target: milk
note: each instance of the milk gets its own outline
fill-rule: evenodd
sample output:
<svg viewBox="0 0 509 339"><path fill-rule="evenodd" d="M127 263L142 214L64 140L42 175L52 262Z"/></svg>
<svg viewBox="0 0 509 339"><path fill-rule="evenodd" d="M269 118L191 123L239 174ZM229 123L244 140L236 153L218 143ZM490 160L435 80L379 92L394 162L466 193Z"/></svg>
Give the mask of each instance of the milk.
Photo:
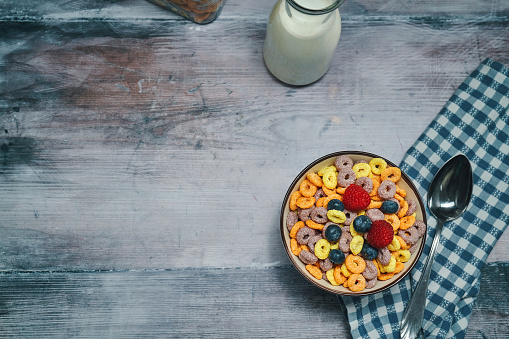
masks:
<svg viewBox="0 0 509 339"><path fill-rule="evenodd" d="M269 18L263 52L265 63L270 72L281 81L293 85L305 85L317 81L326 73L330 66L341 32L341 21L339 10L320 15L310 15L299 12L283 0L278 0ZM300 5L309 9L322 9L336 2L331 0L294 0Z"/></svg>

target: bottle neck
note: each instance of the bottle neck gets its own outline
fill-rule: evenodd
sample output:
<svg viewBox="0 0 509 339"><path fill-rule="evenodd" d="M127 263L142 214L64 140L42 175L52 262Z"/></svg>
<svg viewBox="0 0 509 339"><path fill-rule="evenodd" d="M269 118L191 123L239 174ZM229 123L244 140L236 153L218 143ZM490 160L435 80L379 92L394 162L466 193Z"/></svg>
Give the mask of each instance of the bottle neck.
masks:
<svg viewBox="0 0 509 339"><path fill-rule="evenodd" d="M307 0L286 0L287 3L294 8L298 12L310 15L321 15L329 13L337 9L346 0L323 0L319 1Z"/></svg>

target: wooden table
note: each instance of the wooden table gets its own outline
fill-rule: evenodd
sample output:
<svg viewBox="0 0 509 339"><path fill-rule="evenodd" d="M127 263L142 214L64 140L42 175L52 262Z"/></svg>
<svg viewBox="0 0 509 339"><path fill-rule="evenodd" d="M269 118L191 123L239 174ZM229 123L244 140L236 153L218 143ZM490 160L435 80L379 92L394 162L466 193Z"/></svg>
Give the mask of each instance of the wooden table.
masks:
<svg viewBox="0 0 509 339"><path fill-rule="evenodd" d="M509 66L509 2L497 0L429 1L407 0L347 0L342 7L342 36L330 70L319 82L307 87L289 87L275 80L263 65L262 51L267 19L274 1L228 0L219 18L209 25L197 25L144 0L37 1L3 0L0 9L0 337L102 338L177 337L349 337L347 321L335 297L311 285L290 265L279 236L279 210L285 192L296 174L314 158L340 150L366 150L398 162L464 79L486 56ZM501 338L509 336L509 279L509 235L506 231L484 266L480 293L471 318L467 338Z"/></svg>

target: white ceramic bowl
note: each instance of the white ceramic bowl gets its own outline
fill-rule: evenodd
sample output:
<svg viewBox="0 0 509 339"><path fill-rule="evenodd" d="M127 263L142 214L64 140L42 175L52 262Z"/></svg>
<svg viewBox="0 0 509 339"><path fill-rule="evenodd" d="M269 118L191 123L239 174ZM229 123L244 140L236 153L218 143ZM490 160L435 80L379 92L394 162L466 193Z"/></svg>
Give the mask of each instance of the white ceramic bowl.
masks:
<svg viewBox="0 0 509 339"><path fill-rule="evenodd" d="M280 220L280 227L281 235L284 247L291 261L298 271L310 282L326 291L341 295L359 296L366 295L375 294L387 289L401 281L412 269L417 262L423 250L426 238L426 234L420 238L417 244L417 249L411 256L410 260L405 263L405 268L399 273L390 279L384 281L378 280L376 286L370 289L365 289L359 292L353 292L349 289L342 286L334 286L324 279L318 280L315 278L306 270L305 265L297 256L292 253L290 245L290 236L289 231L286 225L287 217L290 211L289 206L289 202L291 194L299 189L301 183L309 172L317 172L324 167L333 165L336 158L341 155L348 155L352 159L354 163L359 160L367 160L368 162L373 158L383 158L389 166L396 166L394 163L378 155L360 151L342 151L326 155L312 162L303 169L294 180L290 186L287 192L282 205ZM412 199L417 203L416 216L416 220L421 220L427 225L425 206L423 201L416 188L408 176L402 171L401 178L397 185L407 192L406 200Z"/></svg>

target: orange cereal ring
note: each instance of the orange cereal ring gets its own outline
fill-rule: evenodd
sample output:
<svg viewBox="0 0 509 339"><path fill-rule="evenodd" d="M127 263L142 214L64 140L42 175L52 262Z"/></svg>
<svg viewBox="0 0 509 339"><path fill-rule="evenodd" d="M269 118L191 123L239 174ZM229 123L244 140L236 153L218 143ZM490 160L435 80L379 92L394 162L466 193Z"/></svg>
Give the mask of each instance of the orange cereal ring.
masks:
<svg viewBox="0 0 509 339"><path fill-rule="evenodd" d="M401 262L397 262L396 265L395 271L391 273L393 273L396 274L401 272L404 268L405 267L403 263Z"/></svg>
<svg viewBox="0 0 509 339"><path fill-rule="evenodd" d="M359 256L355 255L349 254L345 260L345 264L349 272L351 272L355 274L362 273L366 267L366 264L363 258Z"/></svg>
<svg viewBox="0 0 509 339"><path fill-rule="evenodd" d="M392 181L396 183L397 182L401 179L401 170L397 167L389 167L382 171L381 174L381 181L388 180Z"/></svg>
<svg viewBox="0 0 509 339"><path fill-rule="evenodd" d="M336 190L337 193L341 195L344 195L346 188L347 187L338 187Z"/></svg>
<svg viewBox="0 0 509 339"><path fill-rule="evenodd" d="M323 183L322 180L318 174L311 172L307 174L306 178L314 185L318 187L322 187Z"/></svg>
<svg viewBox="0 0 509 339"><path fill-rule="evenodd" d="M343 284L347 279L342 273L341 270L341 266L335 266L334 269L333 273L334 279L338 284L339 285Z"/></svg>
<svg viewBox="0 0 509 339"><path fill-rule="evenodd" d="M400 196L404 198L405 196L406 198L406 191L403 189L397 186L396 185L397 190L396 188L396 193L400 195Z"/></svg>
<svg viewBox="0 0 509 339"><path fill-rule="evenodd" d="M379 178L372 178L373 185L373 189L372 190L369 194L371 196L379 195L378 194L378 189L379 187L381 182Z"/></svg>
<svg viewBox="0 0 509 339"><path fill-rule="evenodd" d="M382 281L388 280L392 278L395 274L396 273L381 273L377 278Z"/></svg>
<svg viewBox="0 0 509 339"><path fill-rule="evenodd" d="M400 221L400 229L405 230L411 227L415 222L415 217L412 215L408 216L406 216L401 218Z"/></svg>
<svg viewBox="0 0 509 339"><path fill-rule="evenodd" d="M313 197L299 197L296 202L296 206L301 208L304 209L311 208L315 203L316 199Z"/></svg>
<svg viewBox="0 0 509 339"><path fill-rule="evenodd" d="M323 277L322 270L321 272L320 268L314 265L309 265L309 264L305 266L308 272L315 278L319 280L321 280Z"/></svg>
<svg viewBox="0 0 509 339"><path fill-rule="evenodd" d="M299 192L301 191L297 191L293 193L292 194L290 198L289 207L291 211L297 210L296 200L297 201L303 195Z"/></svg>
<svg viewBox="0 0 509 339"><path fill-rule="evenodd" d="M317 223L310 219L306 221L306 226L310 227L310 228L322 231L324 226L325 225Z"/></svg>
<svg viewBox="0 0 509 339"><path fill-rule="evenodd" d="M335 190L331 189L326 188L328 187L322 186L322 189L327 196L329 196L336 193Z"/></svg>
<svg viewBox="0 0 509 339"><path fill-rule="evenodd" d="M394 232L396 232L400 227L400 219L394 214L386 214L384 220L391 224L393 228Z"/></svg>
<svg viewBox="0 0 509 339"><path fill-rule="evenodd" d="M401 206L399 211L398 211L397 215L399 218L403 218L405 216L409 206L408 203L409 202L404 201L402 206Z"/></svg>
<svg viewBox="0 0 509 339"><path fill-rule="evenodd" d="M325 207L327 206L323 206L323 203L326 198L327 197L320 197L316 202L316 207Z"/></svg>
<svg viewBox="0 0 509 339"><path fill-rule="evenodd" d="M396 193L394 196L394 198L398 200L400 204L400 205L404 203L405 201L405 199L400 195Z"/></svg>
<svg viewBox="0 0 509 339"><path fill-rule="evenodd" d="M305 179L306 180L303 180L299 187L299 191L301 192L302 196L307 197L313 197L315 194L317 190L317 186L311 183L309 180Z"/></svg>
<svg viewBox="0 0 509 339"><path fill-rule="evenodd" d="M292 238L290 241L291 250L294 255L298 256L302 250L300 246L295 238Z"/></svg>
<svg viewBox="0 0 509 339"><path fill-rule="evenodd" d="M338 194L332 194L328 196L327 196L325 200L323 202L323 207L327 208L328 203L332 200L335 199L342 200L340 195Z"/></svg>
<svg viewBox="0 0 509 339"><path fill-rule="evenodd" d="M374 158L369 161L369 164L371 168L371 172L377 175L379 175L387 168L387 164L385 160L381 158Z"/></svg>
<svg viewBox="0 0 509 339"><path fill-rule="evenodd" d="M351 291L356 292L358 292L364 290L366 286L366 281L364 277L360 274L356 273L358 274L352 274L348 279L348 287Z"/></svg>
<svg viewBox="0 0 509 339"><path fill-rule="evenodd" d="M296 235L299 229L305 226L304 222L303 221L299 221L293 225L291 230L290 231L290 237L292 238L296 238Z"/></svg>
<svg viewBox="0 0 509 339"><path fill-rule="evenodd" d="M379 209L382 205L382 201L379 201L371 200L370 204L368 205L367 209L371 209L375 208Z"/></svg>
<svg viewBox="0 0 509 339"><path fill-rule="evenodd" d="M308 246L304 244L301 244L300 246L302 251L305 251L303 250L310 252L310 250Z"/></svg>

